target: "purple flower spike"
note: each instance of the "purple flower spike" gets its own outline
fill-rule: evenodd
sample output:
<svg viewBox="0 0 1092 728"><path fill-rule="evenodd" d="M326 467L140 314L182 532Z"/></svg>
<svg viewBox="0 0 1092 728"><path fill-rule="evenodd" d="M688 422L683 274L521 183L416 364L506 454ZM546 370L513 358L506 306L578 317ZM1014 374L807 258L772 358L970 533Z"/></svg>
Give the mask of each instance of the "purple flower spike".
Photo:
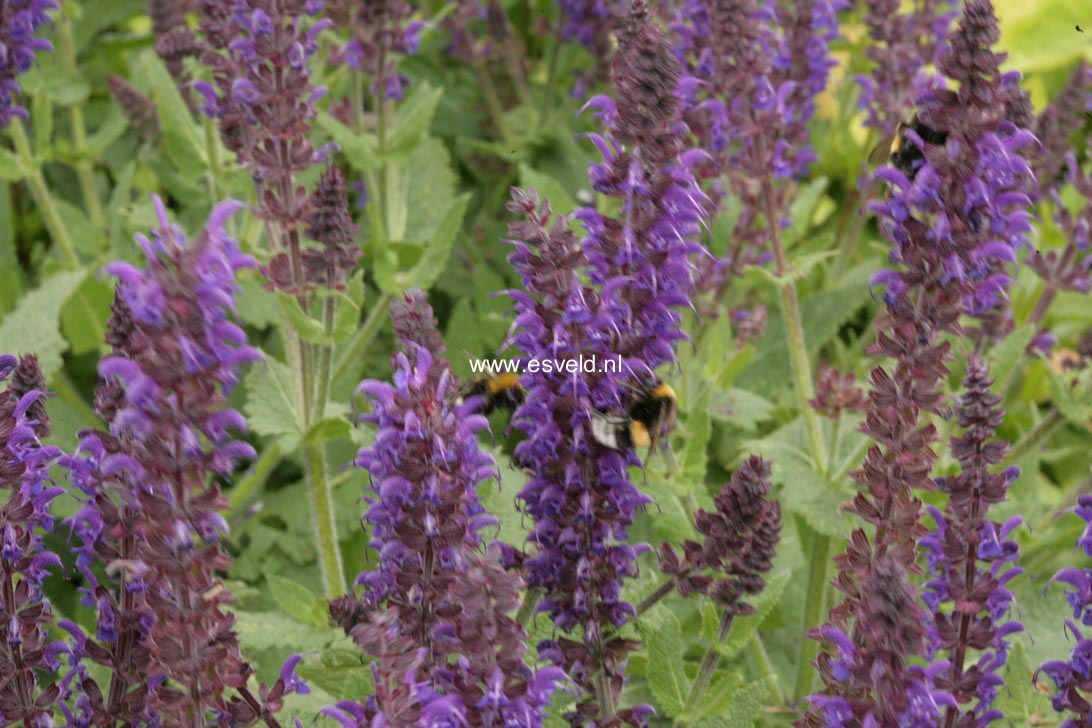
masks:
<svg viewBox="0 0 1092 728"><path fill-rule="evenodd" d="M407 0L375 0L364 3L341 3L346 6L343 12L332 12L335 21L347 26L352 36L341 52L344 62L353 69L364 72L371 80L373 94L388 99L401 99L408 79L397 74L397 58L401 55L411 55L417 52L418 39L422 26L420 22L408 22L413 9Z"/></svg>
<svg viewBox="0 0 1092 728"><path fill-rule="evenodd" d="M60 8L55 0L7 0L0 13L0 47L3 51L0 55L0 128L7 127L14 116L25 117L27 112L19 103L20 89L17 78L33 66L37 53L53 51L50 42L36 36L37 31L50 20L48 11Z"/></svg>
<svg viewBox="0 0 1092 728"><path fill-rule="evenodd" d="M154 199L160 225L141 241L147 260L143 270L121 263L107 267L120 278L106 337L114 352L102 362L95 405L110 431L84 433L77 455L62 460L82 498L81 508L68 521L79 542L76 565L84 577L82 604L97 611L97 640L76 639L81 656L111 667L115 675L107 692L82 677L82 697L91 715L140 724L162 714L189 715L197 723L217 717L242 725L273 716L286 693L302 691L302 682L289 676L253 697L245 687L252 668L242 659L229 610L231 595L218 576L232 561L220 541L227 528L221 512L228 506L215 479L232 473L239 457L253 457L253 450L226 431L244 424L240 415L227 408L227 395L238 380L240 365L260 357L231 318L236 292L235 271L254 264L224 231L225 217L240 206L232 201L215 207L203 232L189 240L168 220L162 201ZM106 579L100 580L96 564L106 564Z"/></svg>
<svg viewBox="0 0 1092 728"><path fill-rule="evenodd" d="M991 392L988 370L978 358L970 360L963 381L963 392L956 413L964 434L951 439L951 449L962 470L938 483L950 498L943 514L935 514L937 528L919 541L929 560L932 577L922 595L932 616L927 635L927 653L933 661L932 677L936 688L956 701L948 710L947 721L953 725L985 725L1004 716L990 706L1003 680L1001 676L1009 650L1009 635L1024 629L1020 623L1006 619L1015 598L1005 585L1022 571L1016 565L1018 545L1005 537L1019 521L1003 525L988 520L988 508L1004 500L1012 479L1005 473L989 472L1007 453L1007 444L993 436L1005 413L998 406L1002 398ZM978 657L973 664L967 664L972 652Z"/></svg>
<svg viewBox="0 0 1092 728"><path fill-rule="evenodd" d="M355 463L371 472L372 489L364 519L372 528L371 547L379 554L376 567L357 578L364 594L349 594L330 602L331 617L367 652L378 656L375 693L365 704L343 701L323 712L346 726L475 725L541 727L544 710L562 674L554 668L533 671L524 665L526 633L509 615L518 605L521 580L501 567L497 555L483 556L480 530L497 522L480 505L476 490L483 481L497 477L493 459L478 448L477 433L487 427L487 419L473 412L474 403L461 404L452 386L450 367L443 357L443 342L424 294L417 289L392 305L394 329L403 349L393 357L393 383L363 382L359 391L367 396L370 410L362 419L379 427L374 444L360 451Z"/></svg>
<svg viewBox="0 0 1092 728"><path fill-rule="evenodd" d="M45 408L45 382L34 356L0 356L0 380L7 380L7 387L0 391L0 492L7 493L0 514L0 600L0 671L5 677L0 686L0 701L4 721L10 724L51 725L57 716L56 706L69 698L79 665L65 641L50 641L54 617L48 600L43 596L43 581L61 565L58 556L44 548L42 535L53 531L55 521L50 511L52 502L63 490L52 486L48 472L61 453L57 448L44 446L40 441L49 434L50 423ZM62 670L62 656L68 656L67 669ZM58 679L51 679L52 673L63 673Z"/></svg>
<svg viewBox="0 0 1092 728"><path fill-rule="evenodd" d="M1076 642L1067 660L1050 661L1041 665L1036 675L1044 672L1056 686L1051 702L1055 710L1066 715L1067 719L1061 724L1065 728L1081 728L1092 723L1092 639L1087 639L1080 626L1092 626L1092 567L1066 567L1055 574L1052 581L1067 584L1066 596L1072 610L1074 621L1066 619L1065 630ZM1069 509L1090 525L1078 540L1078 546L1087 556L1092 550L1092 543L1088 537L1089 529L1092 529L1092 496L1080 495L1076 507Z"/></svg>

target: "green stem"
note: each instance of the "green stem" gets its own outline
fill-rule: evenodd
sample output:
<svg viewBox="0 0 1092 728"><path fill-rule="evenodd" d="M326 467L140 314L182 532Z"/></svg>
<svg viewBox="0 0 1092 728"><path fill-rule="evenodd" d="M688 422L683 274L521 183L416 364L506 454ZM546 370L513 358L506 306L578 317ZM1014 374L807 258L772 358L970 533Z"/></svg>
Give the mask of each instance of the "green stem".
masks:
<svg viewBox="0 0 1092 728"><path fill-rule="evenodd" d="M833 419L831 430L829 449L829 463L831 467L836 467L839 460L840 441L841 433L842 418L840 416Z"/></svg>
<svg viewBox="0 0 1092 728"><path fill-rule="evenodd" d="M725 641L730 630L734 616L731 612L724 610L721 615L716 643L710 645L702 659L688 698L684 712L688 712L699 705L708 689L720 660L719 645ZM680 728L687 724L682 721L676 721L676 725Z"/></svg>
<svg viewBox="0 0 1092 728"><path fill-rule="evenodd" d="M314 412L313 421L317 422L323 418L329 394L332 364L332 345L325 344L319 347L316 371L315 394L313 405ZM323 302L322 319L324 332L328 337L333 330L335 310L335 301L332 295L326 297ZM329 289L331 293L333 289L332 282L329 282Z"/></svg>
<svg viewBox="0 0 1092 728"><path fill-rule="evenodd" d="M539 128L543 126L542 122L546 117L550 106L553 100L562 41L561 31L564 19L564 11L557 7L552 31L549 37L552 41L547 62L546 78L538 111L536 122Z"/></svg>
<svg viewBox="0 0 1092 728"><path fill-rule="evenodd" d="M212 201L222 199L220 192L222 186L220 180L220 165L217 135L214 121L207 116L203 122L206 147L209 160L209 170L207 180Z"/></svg>
<svg viewBox="0 0 1092 728"><path fill-rule="evenodd" d="M544 592L542 589L538 588L529 589L525 592L523 601L516 615L515 620L520 626L525 628L532 618Z"/></svg>
<svg viewBox="0 0 1092 728"><path fill-rule="evenodd" d="M341 554L338 545L331 492L326 477L326 463L321 443L305 443L303 450L304 460L310 495L314 527L319 548L319 563L325 594L329 599L345 594L346 590Z"/></svg>
<svg viewBox="0 0 1092 728"><path fill-rule="evenodd" d="M368 347L377 334L386 318L391 299L391 294L384 292L372 307L363 325L349 341L335 363L331 380L337 383L353 371L354 367L358 366L360 361Z"/></svg>
<svg viewBox="0 0 1092 728"><path fill-rule="evenodd" d="M1049 413L1019 440L1014 445L1005 458L1005 464L1012 464L1017 462L1032 449L1042 444L1064 421L1062 413L1056 408L1052 408Z"/></svg>
<svg viewBox="0 0 1092 728"><path fill-rule="evenodd" d="M777 674L773 667L764 644L756 631L752 634L749 646L757 668L769 685L777 707L786 705L786 699Z"/></svg>
<svg viewBox="0 0 1092 728"><path fill-rule="evenodd" d="M504 119L504 111L499 99L496 89L482 59L477 58L472 62L479 82L479 86L491 119L499 134L506 146L515 151L516 144Z"/></svg>
<svg viewBox="0 0 1092 728"><path fill-rule="evenodd" d="M52 240L58 247L62 256L71 268L77 268L80 263L73 240L63 223L59 212L47 186L40 167L35 160L21 119L14 117L10 121L9 129L15 150L27 175L27 181L32 195L42 217L44 225Z"/></svg>
<svg viewBox="0 0 1092 728"><path fill-rule="evenodd" d="M252 464L245 475L239 479L236 485L229 494L229 515L234 516L244 508L248 503L252 494L261 486L281 459L282 452L279 444L275 442L267 446Z"/></svg>
<svg viewBox="0 0 1092 728"><path fill-rule="evenodd" d="M88 217L93 228L105 236L107 232L106 222L102 207L95 190L93 165L87 157L87 136L82 104L74 104L68 107L74 152L77 161L74 165ZM62 11L60 22L60 56L64 68L73 74L77 74L77 63L70 17Z"/></svg>
<svg viewBox="0 0 1092 728"><path fill-rule="evenodd" d="M651 593L647 596L636 606L635 610L638 616L645 612L666 596L671 593L675 585L675 579L669 578L662 583Z"/></svg>
<svg viewBox="0 0 1092 728"><path fill-rule="evenodd" d="M818 626L826 607L829 576L831 538L825 534L813 533L813 546L809 554L809 568L804 620L804 631ZM798 701L811 693L815 672L812 663L817 651L818 643L810 638L805 638L802 643L794 690L794 699Z"/></svg>
<svg viewBox="0 0 1092 728"><path fill-rule="evenodd" d="M809 403L815 396L800 309L795 286L792 282L781 282L779 286L779 295L786 331L797 399L810 449L818 472L822 476L827 476L829 466L819 416Z"/></svg>

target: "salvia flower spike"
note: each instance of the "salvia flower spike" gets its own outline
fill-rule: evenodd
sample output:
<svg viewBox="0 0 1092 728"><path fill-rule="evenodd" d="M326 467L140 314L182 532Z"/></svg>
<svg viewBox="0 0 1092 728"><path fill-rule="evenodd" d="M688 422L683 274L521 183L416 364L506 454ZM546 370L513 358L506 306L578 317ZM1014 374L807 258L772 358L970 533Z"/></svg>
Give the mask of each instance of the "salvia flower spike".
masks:
<svg viewBox="0 0 1092 728"><path fill-rule="evenodd" d="M214 478L229 475L240 459L253 457L253 449L231 433L246 428L242 416L227 406L227 396L238 380L240 367L261 357L233 319L237 269L255 265L225 232L225 221L241 204L230 201L214 207L202 232L190 240L169 220L161 200L153 198L159 224L150 237L138 236L146 267L116 261L106 267L119 281L107 338L113 353L101 361L96 407L110 431L84 433L77 455L63 459L83 499L82 508L68 521L79 542L76 564L84 576L83 603L97 612L96 639L77 639L83 656L113 667L115 676L107 690L98 690L85 680L85 695L93 715L121 716L137 722L171 714L189 725L216 718L244 725L260 720L275 726L274 716L287 692L306 692L306 686L291 673L297 658L273 688L262 688L257 698L246 689L253 670L240 653L230 606L231 596L218 575L232 563L222 542L228 528L222 512L228 504ZM100 580L95 564L106 564L106 580Z"/></svg>

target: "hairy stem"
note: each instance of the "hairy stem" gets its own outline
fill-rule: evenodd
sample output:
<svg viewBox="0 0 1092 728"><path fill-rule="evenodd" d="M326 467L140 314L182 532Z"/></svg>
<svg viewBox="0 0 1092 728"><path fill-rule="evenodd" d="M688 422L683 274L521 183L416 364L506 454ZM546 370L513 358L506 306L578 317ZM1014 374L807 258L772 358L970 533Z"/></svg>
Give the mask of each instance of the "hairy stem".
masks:
<svg viewBox="0 0 1092 728"><path fill-rule="evenodd" d="M644 613L658 602L671 593L675 585L675 578L668 578L662 583L651 593L642 600L635 608L635 610L638 616Z"/></svg>
<svg viewBox="0 0 1092 728"><path fill-rule="evenodd" d="M720 660L719 645L725 641L733 623L734 615L726 609L721 615L716 643L710 645L703 657L686 703L686 707L690 709L700 704L708 689ZM677 720L676 725L681 727L686 724Z"/></svg>
<svg viewBox="0 0 1092 728"><path fill-rule="evenodd" d="M72 268L78 267L80 263L74 243L62 220L58 209L49 190L40 167L35 159L21 119L17 117L12 117L9 128L15 151L26 173L27 182L46 229L67 264Z"/></svg>
<svg viewBox="0 0 1092 728"><path fill-rule="evenodd" d="M338 382L351 373L359 363L365 352L376 336L386 318L392 295L384 292L371 308L364 323L347 343L337 359L333 369L332 382Z"/></svg>
<svg viewBox="0 0 1092 728"><path fill-rule="evenodd" d="M749 647L756 666L768 684L776 706L785 706L786 699L777 674L773 667L764 644L757 631L750 636Z"/></svg>
<svg viewBox="0 0 1092 728"><path fill-rule="evenodd" d="M280 445L274 442L263 449L258 457L243 476L237 482L228 494L229 502L228 514L229 518L238 514L248 503L252 494L262 486L268 476L280 461L282 454Z"/></svg>
<svg viewBox="0 0 1092 728"><path fill-rule="evenodd" d="M332 494L327 478L326 464L322 444L310 442L303 446L304 463L309 486L314 528L319 549L319 564L326 598L333 598L346 593L343 564L337 539Z"/></svg>
<svg viewBox="0 0 1092 728"><path fill-rule="evenodd" d="M91 226L99 233L105 236L107 231L106 221L101 204L95 191L93 163L88 158L86 126L81 102L68 107L71 128L73 151L76 157L75 168L85 207ZM59 24L60 48L60 57L64 68L73 74L77 74L77 61L70 17L62 11Z"/></svg>
<svg viewBox="0 0 1092 728"><path fill-rule="evenodd" d="M1004 460L1006 465L1014 464L1034 448L1042 444L1064 422L1064 418L1059 409L1053 407L1046 416L1014 444Z"/></svg>
<svg viewBox="0 0 1092 728"><path fill-rule="evenodd" d="M818 627L826 610L829 577L831 541L831 537L815 532L813 536L813 546L811 550L808 573L807 596L805 604L804 631ZM818 650L818 641L806 637L802 642L794 688L794 700L800 700L811 693L815 671L812 662Z"/></svg>

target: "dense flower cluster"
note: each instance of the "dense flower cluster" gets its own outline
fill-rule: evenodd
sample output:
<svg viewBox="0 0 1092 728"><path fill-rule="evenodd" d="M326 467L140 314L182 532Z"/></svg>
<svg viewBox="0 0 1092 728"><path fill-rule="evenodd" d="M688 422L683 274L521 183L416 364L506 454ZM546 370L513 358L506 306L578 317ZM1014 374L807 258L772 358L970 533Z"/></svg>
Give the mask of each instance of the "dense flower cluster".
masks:
<svg viewBox="0 0 1092 728"><path fill-rule="evenodd" d="M297 183L296 176L321 158L322 150L315 151L309 138L316 100L326 91L313 85L307 63L317 49L317 35L331 23L324 19L304 28L305 18L318 12L319 4L309 0L246 0L233 9L217 0L202 0L200 29L205 42L200 59L212 72L213 84L201 82L193 86L204 97L203 111L218 119L224 142L250 169L259 190L258 214L273 227L277 250L265 269L272 288L298 296L302 305L309 285L302 250L301 229L306 223L311 198Z"/></svg>
<svg viewBox="0 0 1092 728"><path fill-rule="evenodd" d="M935 479L939 489L950 497L944 510L929 508L936 528L919 542L927 554L932 577L921 596L933 614L927 636L926 654L933 660L932 678L938 690L952 697L956 705L949 706L945 725L986 725L1004 716L991 705L1000 689L1010 636L1024 628L1019 622L1006 620L1015 598L1005 585L1022 572L1015 566L1019 546L1007 536L1021 521L1017 517L1002 525L988 519L989 508L1005 499L1009 484L1020 474L1016 467L997 474L990 471L1007 453L1007 443L993 437L1005 414L998 406L1002 398L990 391L991 383L986 365L975 357L968 364L956 415L964 434L951 438L951 450L961 469L955 476ZM977 655L975 663L966 665L972 654Z"/></svg>
<svg viewBox="0 0 1092 728"><path fill-rule="evenodd" d="M872 42L866 53L874 65L869 74L855 77L862 89L858 105L867 112L865 125L883 135L893 134L898 124L909 119L914 108L916 98L926 80L924 70L935 58L937 49L943 45L954 12L950 0L926 0L914 3L901 12L903 5L899 0L866 0L864 21Z"/></svg>
<svg viewBox="0 0 1092 728"><path fill-rule="evenodd" d="M286 693L307 690L288 670L278 683L255 698L245 687L252 670L241 656L228 606L232 597L217 575L231 564L221 541L228 527L221 512L227 503L213 477L229 475L240 458L253 457L253 448L229 434L246 426L241 415L225 406L242 364L260 358L230 317L236 293L235 270L254 264L224 232L224 222L239 203L227 202L214 209L203 232L190 241L169 221L161 200L154 198L159 224L151 238L138 238L147 262L144 271L119 261L107 267L120 280L107 339L114 351L101 362L96 406L110 432L84 432L77 455L63 460L84 501L69 523L78 540L77 565L84 578L83 603L97 612L96 641L77 639L81 652L93 661L109 666L114 675L106 695L83 681L90 714L133 723L174 716L188 726L216 718L242 725L261 720L275 726L274 714ZM107 580L101 580L95 564L107 564Z"/></svg>
<svg viewBox="0 0 1092 728"><path fill-rule="evenodd" d="M786 226L791 188L773 181L802 176L816 156L809 144L808 122L814 114L815 98L825 87L832 62L827 46L838 34L836 11L841 3L824 0L789 3L761 3L750 0L690 0L678 3L674 25L681 39L677 51L698 84L691 84L689 121L701 144L714 158L703 172L714 180L709 193L716 201L729 194L738 201L741 212L732 235L732 246L725 262L737 270L743 265L768 259L766 228ZM707 283L713 288L725 273L722 269Z"/></svg>
<svg viewBox="0 0 1092 728"><path fill-rule="evenodd" d="M0 380L8 383L0 393L0 491L5 495L0 511L0 671L5 676L0 684L0 719L4 724L51 725L58 704L68 699L75 672L49 682L48 675L61 672L64 659L73 655L65 641L51 641L53 612L43 593L43 580L62 564L58 556L44 547L42 535L54 531L51 503L63 490L51 484L48 472L62 451L40 443L48 435L50 424L44 404L45 382L34 356L1 355L0 360Z"/></svg>
<svg viewBox="0 0 1092 728"><path fill-rule="evenodd" d="M128 118L131 125L140 132L145 139L150 141L158 137L160 133L157 108L154 101L120 76L109 76L108 81L112 97Z"/></svg>
<svg viewBox="0 0 1092 728"><path fill-rule="evenodd" d="M674 548L666 542L660 547L659 556L661 571L671 577L682 596L697 592L706 594L732 615L750 614L754 608L742 600L744 596L758 594L766 586L762 574L770 570L780 536L780 503L767 499L769 492L770 465L760 457L752 456L742 463L714 500L716 509L713 513L700 508L695 515L696 530L704 537L702 542L687 540L682 545L684 555L681 559ZM707 575L711 570L716 576Z"/></svg>
<svg viewBox="0 0 1092 728"><path fill-rule="evenodd" d="M50 42L36 36L37 31L50 20L48 11L60 8L55 0L9 0L0 7L0 48L4 49L0 57L0 128L6 127L14 116L26 116L26 111L19 103L20 88L16 78L31 68L38 52L53 50Z"/></svg>
<svg viewBox="0 0 1092 728"><path fill-rule="evenodd" d="M916 540L924 534L916 491L933 489L935 426L923 423L923 412L944 413L941 386L948 372L949 344L941 340L941 332L960 332L959 316L1005 309L1009 279L1000 264L1013 262L1029 231L1029 188L1034 182L1027 162L1018 152L1035 140L1029 133L1016 127L1005 118L1012 79L998 70L1003 56L990 50L998 38L997 22L989 2L974 0L965 5L960 22L937 66L959 89L950 91L937 82L920 98L922 121L947 135L946 145L928 144L914 133L910 141L922 148L924 159L911 176L890 166L876 173L893 188L886 199L874 204L883 231L894 246L891 259L900 268L877 273L873 282L886 285L877 341L871 351L895 360L890 372L881 366L874 369L863 431L874 441L854 479L864 487L847 508L876 528L871 538L861 529L852 535L848 550L837 559L840 571L835 583L846 599L831 611L831 624L816 633L828 646L817 662L828 693L841 698L836 711L829 697L814 697L808 725L842 725L837 716L849 708L859 721L880 706L900 705L910 711L911 695L921 697L917 676L904 669L887 676L882 694L858 672L843 672L834 653L844 653L843 636L857 644L867 626L865 588L881 558L896 561L903 572L916 572ZM923 623L921 609L913 602L902 614L906 622ZM872 653L858 651L857 662L873 658Z"/></svg>
<svg viewBox="0 0 1092 728"><path fill-rule="evenodd" d="M371 472L374 491L363 519L372 527L372 548L380 555L375 568L357 578L364 594L343 596L331 602L331 617L366 650L381 657L376 669L376 694L365 704L343 701L326 712L347 726L368 725L377 718L391 725L427 725L537 726L561 673L553 668L534 672L523 664L525 632L508 614L518 606L520 581L501 569L496 556L483 556L481 530L496 520L481 507L476 490L479 483L497 476L492 458L478 448L477 433L488 426L485 418L473 412L476 403L457 404L449 365L443 358L443 343L423 292L414 290L392 306L394 328L404 350L394 356L394 385L373 381L362 383L359 391L367 395L371 410L361 418L379 427L374 445L359 452L355 463Z"/></svg>
<svg viewBox="0 0 1092 728"><path fill-rule="evenodd" d="M1056 690L1052 698L1052 704L1055 710L1069 715L1061 728L1084 728L1092 723L1092 639L1086 638L1078 623L1086 627L1092 625L1092 569L1085 567L1067 567L1056 573L1053 580L1068 584L1067 599L1072 609L1073 617L1065 622L1067 629L1076 642L1068 660L1049 661L1041 666L1040 672L1044 673L1054 682ZM1092 495L1083 495L1078 498L1078 504L1071 509L1089 525L1077 540L1077 548L1092 558Z"/></svg>
<svg viewBox="0 0 1092 728"><path fill-rule="evenodd" d="M1046 192L1052 192L1065 178L1068 156L1073 148L1072 137L1082 126L1087 112L1092 110L1092 66L1082 58L1078 63L1068 81L1039 116L1035 128L1036 134L1042 146L1042 152L1035 167L1036 175L1041 188Z"/></svg>
<svg viewBox="0 0 1092 728"><path fill-rule="evenodd" d="M371 80L373 94L389 99L398 99L402 97L407 78L397 73L397 56L416 53L423 24L417 21L408 22L413 9L407 0L376 0L371 2L346 4L345 11L335 16L348 27L352 37L342 50L341 57L350 67L367 75Z"/></svg>

